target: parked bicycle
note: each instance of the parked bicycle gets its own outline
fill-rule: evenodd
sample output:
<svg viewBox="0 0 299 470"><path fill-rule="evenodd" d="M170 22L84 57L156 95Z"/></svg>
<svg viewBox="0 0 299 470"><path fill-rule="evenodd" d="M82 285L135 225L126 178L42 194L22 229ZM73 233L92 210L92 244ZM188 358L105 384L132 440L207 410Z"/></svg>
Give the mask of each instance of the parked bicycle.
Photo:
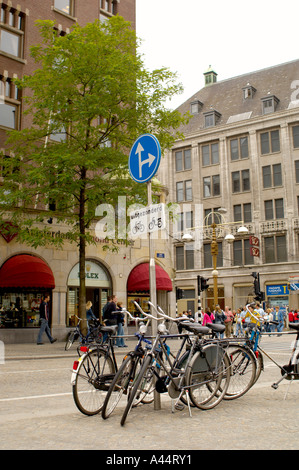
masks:
<svg viewBox="0 0 299 470"><path fill-rule="evenodd" d="M289 323L289 328L296 331L290 331L280 334L296 334L296 338L290 357L288 364L282 365L278 364L260 345L261 337L270 333L262 333L259 328L259 323L260 319L249 310L250 303L245 308L251 315L255 322L251 327L245 339L247 347L253 351L257 362L257 368L255 382L257 381L264 367L263 354L276 365L280 369L282 378L276 382L272 384L272 388L277 389L279 385L284 379L292 382L294 380L299 380L299 353L298 349L299 343L299 323ZM278 322L273 321L272 324L278 324Z"/></svg>
<svg viewBox="0 0 299 470"><path fill-rule="evenodd" d="M135 349L127 354L124 358L122 363L114 377L105 399L102 410L102 418L107 419L112 413L121 399L123 394L129 397L136 378L142 366L144 358L147 352L147 348L150 348L151 341L145 338L145 336L150 319L155 318L146 313L147 319L138 317L134 317L126 310L127 315L134 321L139 322L139 331L135 334L138 339ZM154 376L152 375L144 382L139 394L135 396L134 402L131 406L137 406L140 402L147 403L151 403L154 399L154 388L155 390Z"/></svg>
<svg viewBox="0 0 299 470"><path fill-rule="evenodd" d="M108 335L106 342L101 345L95 344L80 346L80 352L82 355L79 359L74 361L71 380L73 396L76 406L83 414L91 416L97 414L101 411L103 404L112 381L118 368L114 350L113 342L117 329L117 325L112 326L101 326L101 332Z"/></svg>
<svg viewBox="0 0 299 470"><path fill-rule="evenodd" d="M101 326L98 324L90 322L90 326L87 335L83 335L83 334L80 328L80 323L85 320L75 315L78 321L78 322L75 328L69 332L66 342L65 347L66 351L70 349L74 342L78 340L80 344L87 344L93 342L97 342L95 343L101 344L103 340L103 336L101 330Z"/></svg>
<svg viewBox="0 0 299 470"><path fill-rule="evenodd" d="M211 330L206 326L183 322L183 327L194 334L194 339L191 343L189 352L183 351L189 335L167 335L165 320L177 322L182 320L170 317L160 310L155 309L158 315L164 317L164 322L157 325L157 334L153 340L151 349L147 354L144 360L143 365L133 387L121 420L121 425L124 425L136 395L143 386L149 375L155 375L157 379L156 389L159 393L168 392L171 397L176 399L176 405L184 395L191 415L190 398L194 406L203 409L211 409L221 401L226 392L229 383L230 375L229 371L230 361L220 343L214 340L210 344L208 339L204 339L202 335L206 334ZM182 343L174 360L172 360L164 341L170 337L182 337ZM164 375L160 375L156 370L156 365ZM154 308L156 307L149 303Z"/></svg>

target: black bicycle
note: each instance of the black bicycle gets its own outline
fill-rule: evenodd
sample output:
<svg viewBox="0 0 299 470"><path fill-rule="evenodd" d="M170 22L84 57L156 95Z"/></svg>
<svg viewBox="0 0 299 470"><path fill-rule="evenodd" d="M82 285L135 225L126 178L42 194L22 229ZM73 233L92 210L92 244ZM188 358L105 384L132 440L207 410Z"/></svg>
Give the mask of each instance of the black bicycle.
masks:
<svg viewBox="0 0 299 470"><path fill-rule="evenodd" d="M89 322L89 329L86 336L84 336L80 328L80 323L84 320L75 315L78 321L78 322L75 328L69 332L66 342L65 347L66 351L70 349L73 343L79 339L79 344L88 344L94 342L101 344L103 340L103 335L101 331L101 325L96 322Z"/></svg>
<svg viewBox="0 0 299 470"><path fill-rule="evenodd" d="M82 345L80 348L81 357L74 361L71 381L74 401L78 409L84 414L89 416L98 414L102 409L105 398L114 377L118 369L113 344L114 339L113 337L116 333L117 329L117 325L113 326L101 326L101 333L107 333L107 340L101 346L95 343L90 345Z"/></svg>
<svg viewBox="0 0 299 470"><path fill-rule="evenodd" d="M130 312L126 312L133 321L140 322L139 326L139 330L136 334L138 341L134 350L130 352L124 357L123 361L116 374L107 393L102 409L102 415L103 419L107 419L112 413L121 399L124 394L129 398L132 389L135 383L135 380L139 373L146 355L147 349L152 344L151 341L145 338L148 324L151 316L147 314L148 320L144 323L145 319L138 317L133 317ZM132 406L137 406L140 402L145 403L152 403L154 399L155 382L154 375L150 375L143 383L142 389L139 394L136 395Z"/></svg>

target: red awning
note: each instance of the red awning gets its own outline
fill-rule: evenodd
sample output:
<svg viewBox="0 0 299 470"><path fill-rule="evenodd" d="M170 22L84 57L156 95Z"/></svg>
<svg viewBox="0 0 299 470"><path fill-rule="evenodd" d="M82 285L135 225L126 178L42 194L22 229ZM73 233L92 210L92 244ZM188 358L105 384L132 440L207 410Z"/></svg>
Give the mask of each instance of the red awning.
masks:
<svg viewBox="0 0 299 470"><path fill-rule="evenodd" d="M30 288L45 288L50 289L55 288L55 283L53 274L51 270L45 262L39 258L31 255L17 255L5 262L0 271L0 288L10 287Z"/></svg>
<svg viewBox="0 0 299 470"><path fill-rule="evenodd" d="M149 263L142 263L134 268L131 272L128 278L127 287L128 292L132 292L149 291ZM156 275L156 289L159 290L172 291L172 283L168 275L160 265L155 265Z"/></svg>

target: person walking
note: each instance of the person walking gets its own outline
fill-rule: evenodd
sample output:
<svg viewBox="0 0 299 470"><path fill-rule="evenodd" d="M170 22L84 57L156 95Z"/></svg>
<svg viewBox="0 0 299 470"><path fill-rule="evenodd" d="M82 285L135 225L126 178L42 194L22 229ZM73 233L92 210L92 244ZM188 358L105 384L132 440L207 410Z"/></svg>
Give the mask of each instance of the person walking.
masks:
<svg viewBox="0 0 299 470"><path fill-rule="evenodd" d="M225 336L227 337L231 337L232 333L232 329L233 321L234 317L232 312L230 308L229 307L225 307L225 309L224 313L226 317L224 322L225 326Z"/></svg>
<svg viewBox="0 0 299 470"><path fill-rule="evenodd" d="M243 336L242 319L242 309L240 308L238 308L235 316L236 326L235 335L236 337L241 336Z"/></svg>
<svg viewBox="0 0 299 470"><path fill-rule="evenodd" d="M117 333L116 346L119 347L127 347L127 346L124 341L124 317L122 305L123 305L122 302L117 302L117 312L118 310L117 317L117 322L118 328Z"/></svg>
<svg viewBox="0 0 299 470"><path fill-rule="evenodd" d="M226 318L224 313L222 309L220 307L218 303L215 308L214 314L215 320L215 324L220 324L224 325L225 318ZM224 337L224 333L217 333L217 337L222 338Z"/></svg>
<svg viewBox="0 0 299 470"><path fill-rule="evenodd" d="M58 340L57 339L52 337L48 322L49 320L49 307L50 295L46 294L42 300L39 308L40 318L40 328L37 340L37 345L41 345L43 344L42 339L43 333L45 332L51 344Z"/></svg>
<svg viewBox="0 0 299 470"><path fill-rule="evenodd" d="M204 326L208 323L213 323L215 320L214 314L211 311L209 307L208 306L205 313L204 313L202 322L202 326Z"/></svg>

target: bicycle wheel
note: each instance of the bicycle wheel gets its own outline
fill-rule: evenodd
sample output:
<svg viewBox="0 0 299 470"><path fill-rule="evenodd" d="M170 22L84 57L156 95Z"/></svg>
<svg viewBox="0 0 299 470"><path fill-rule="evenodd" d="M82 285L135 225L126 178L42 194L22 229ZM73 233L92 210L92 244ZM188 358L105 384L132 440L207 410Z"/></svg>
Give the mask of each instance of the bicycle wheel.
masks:
<svg viewBox="0 0 299 470"><path fill-rule="evenodd" d="M105 349L97 348L90 351L79 359L79 364L74 382L72 387L74 400L77 407L82 413L90 416L98 413L101 411L107 392L115 374L115 367L111 357L107 353Z"/></svg>
<svg viewBox="0 0 299 470"><path fill-rule="evenodd" d="M225 395L223 399L230 400L235 399L240 397L246 393L252 386L255 382L256 372L256 360L254 355L250 349L243 346L237 345L231 345L227 352L231 362L230 374L231 373L229 386Z"/></svg>
<svg viewBox="0 0 299 470"><path fill-rule="evenodd" d="M134 365L134 358L129 355L124 360L118 371L115 375L110 386L105 399L102 410L102 415L103 419L107 419L112 413L119 402L123 394L127 391L128 383L131 378L132 372Z"/></svg>
<svg viewBox="0 0 299 470"><path fill-rule="evenodd" d="M125 422L133 404L135 397L137 393L140 389L140 385L145 378L146 381L147 374L150 367L152 361L152 357L149 355L144 358L143 364L137 377L136 376L135 384L132 390L131 390L129 398L122 417L121 420L121 424L122 426L126 423Z"/></svg>
<svg viewBox="0 0 299 470"><path fill-rule="evenodd" d="M65 349L66 351L69 350L73 343L75 338L76 331L74 330L70 332L69 333L65 346Z"/></svg>
<svg viewBox="0 0 299 470"><path fill-rule="evenodd" d="M147 404L151 404L154 400L154 396L156 377L154 373L153 368L148 368L146 372L145 372L137 390L131 407L136 407L139 403ZM144 360L139 359L135 372L135 378L132 382L131 390L132 390L136 380L141 370Z"/></svg>
<svg viewBox="0 0 299 470"><path fill-rule="evenodd" d="M195 353L189 364L186 377L186 384L188 387L191 400L196 407L205 410L214 408L223 398L228 388L230 377L230 361L224 350L216 344L203 346L202 350Z"/></svg>

